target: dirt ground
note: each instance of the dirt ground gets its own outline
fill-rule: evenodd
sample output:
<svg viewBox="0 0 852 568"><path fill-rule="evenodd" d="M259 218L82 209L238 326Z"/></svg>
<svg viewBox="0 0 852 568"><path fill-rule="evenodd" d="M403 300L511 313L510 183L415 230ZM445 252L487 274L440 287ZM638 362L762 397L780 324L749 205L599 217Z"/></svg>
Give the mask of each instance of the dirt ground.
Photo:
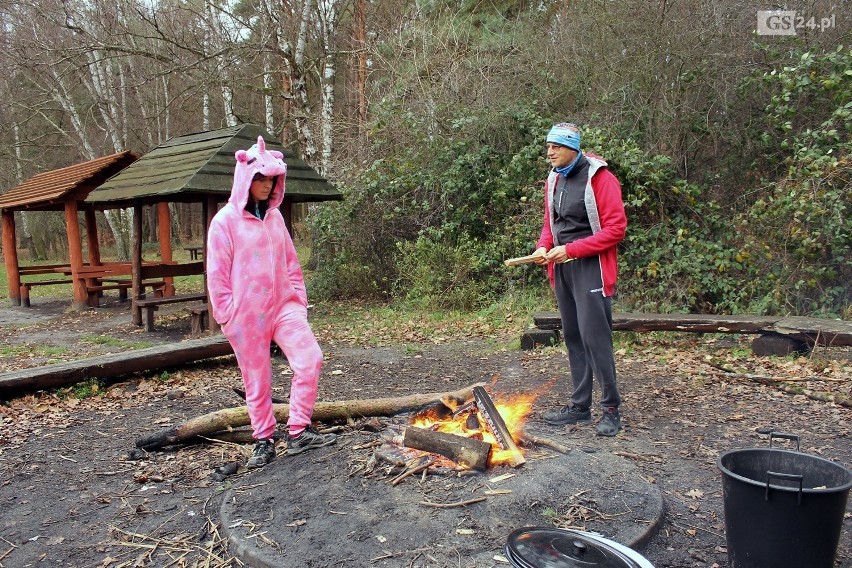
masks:
<svg viewBox="0 0 852 568"><path fill-rule="evenodd" d="M847 350L819 348L806 358L759 358L748 353L749 337L685 334L616 334L618 373L623 396L624 430L614 439L597 438L592 427L552 428L540 421L539 414L566 401L567 358L558 348L519 351L516 327L484 333L460 329L438 337L414 328L377 332L374 322L343 328L314 325L326 357L318 400L329 401L450 391L484 380L495 393L539 392L527 430L565 443L573 452L617 456L663 496L666 514L661 527L640 552L657 567L728 567L718 456L727 450L768 446L768 430L798 433L803 451L852 467L851 353ZM356 488L342 498L351 501L388 489L387 479L367 477L352 467L359 459L351 449L372 438L360 422L343 428L339 448L279 459L269 468L253 472L220 473L227 464L244 463L253 446L208 442L146 453L134 447L136 439L203 414L243 403L233 389L242 385L233 358L226 357L187 366L22 396L0 404L0 568L39 566L90 567L246 566L226 538L220 515L223 499L234 488L273 487L282 475L301 480L307 495L312 485L323 485L344 463ZM6 371L186 339L190 323L182 310L158 315L158 332L147 333L131 324L127 308L117 304L82 312L65 311L63 302L37 301L32 309L0 308L0 366ZM349 566L509 566L493 555L460 554L454 562L435 561L435 555L402 551L381 561L357 546L359 539L373 539L372 533L347 542ZM338 515L310 515L306 524L295 511L292 518L278 519L276 530L256 538L283 540L269 545L286 549L292 538L327 544L339 538L333 528L343 522ZM595 530L618 522L589 500L583 508L568 499L563 505L540 509L540 524ZM835 567L852 567L852 504L848 504ZM438 521L418 526L416 536L427 548L457 529ZM284 359L275 359L275 397L287 398L289 370ZM439 482L417 479L405 482L418 496L437 489ZM294 558L281 566L326 566L322 558ZM297 501L292 487L269 491L278 502ZM600 489L617 493L622 488L602 482ZM594 466L587 467L590 478L602 476Z"/></svg>

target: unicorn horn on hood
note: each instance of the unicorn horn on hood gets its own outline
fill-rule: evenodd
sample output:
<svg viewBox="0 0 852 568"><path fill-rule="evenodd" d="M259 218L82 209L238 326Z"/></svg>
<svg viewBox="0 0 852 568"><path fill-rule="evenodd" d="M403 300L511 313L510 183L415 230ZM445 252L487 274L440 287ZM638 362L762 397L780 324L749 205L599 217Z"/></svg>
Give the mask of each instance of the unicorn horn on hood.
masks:
<svg viewBox="0 0 852 568"><path fill-rule="evenodd" d="M257 142L258 152L263 154L266 150L265 145L265 141L261 135L259 135L258 138Z"/></svg>

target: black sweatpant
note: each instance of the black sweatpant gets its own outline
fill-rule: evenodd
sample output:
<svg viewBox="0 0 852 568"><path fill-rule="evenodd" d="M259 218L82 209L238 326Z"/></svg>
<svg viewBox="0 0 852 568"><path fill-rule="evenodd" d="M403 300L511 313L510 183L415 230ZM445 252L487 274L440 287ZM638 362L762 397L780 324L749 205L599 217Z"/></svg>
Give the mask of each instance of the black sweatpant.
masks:
<svg viewBox="0 0 852 568"><path fill-rule="evenodd" d="M602 393L600 404L604 407L618 407L621 401L616 381L616 373L613 350L611 298L605 297L602 292L603 286L598 256L575 259L570 262L555 265L555 290L562 323L564 341L567 348L574 389L571 398L571 404L587 409L592 405L593 377L599 382Z"/></svg>

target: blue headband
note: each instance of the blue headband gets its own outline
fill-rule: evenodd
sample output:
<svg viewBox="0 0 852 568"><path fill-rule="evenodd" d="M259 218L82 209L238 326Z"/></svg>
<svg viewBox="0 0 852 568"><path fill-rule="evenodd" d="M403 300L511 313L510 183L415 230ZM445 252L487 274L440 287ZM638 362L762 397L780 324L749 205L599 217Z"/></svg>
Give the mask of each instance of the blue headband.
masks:
<svg viewBox="0 0 852 568"><path fill-rule="evenodd" d="M560 123L553 126L546 137L546 142L558 144L572 149L579 152L580 150L581 135L578 129L575 125L567 123Z"/></svg>

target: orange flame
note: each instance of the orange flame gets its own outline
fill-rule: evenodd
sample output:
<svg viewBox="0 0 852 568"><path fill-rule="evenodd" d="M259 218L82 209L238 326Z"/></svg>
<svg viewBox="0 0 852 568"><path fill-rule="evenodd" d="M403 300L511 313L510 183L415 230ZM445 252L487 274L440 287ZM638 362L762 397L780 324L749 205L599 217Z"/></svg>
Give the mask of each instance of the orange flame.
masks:
<svg viewBox="0 0 852 568"><path fill-rule="evenodd" d="M421 428L448 433L465 437L475 437L492 445L491 456L489 462L489 466L512 463L515 455L509 450L502 450L493 434L488 430L484 419L478 413L474 404L469 411L463 411L455 417L443 418L432 412L417 415L412 420L411 425ZM496 408L505 423L515 442L519 442L528 416L531 412L533 404L539 393L509 395L500 394L491 396ZM472 413L476 418L476 424L468 420Z"/></svg>

